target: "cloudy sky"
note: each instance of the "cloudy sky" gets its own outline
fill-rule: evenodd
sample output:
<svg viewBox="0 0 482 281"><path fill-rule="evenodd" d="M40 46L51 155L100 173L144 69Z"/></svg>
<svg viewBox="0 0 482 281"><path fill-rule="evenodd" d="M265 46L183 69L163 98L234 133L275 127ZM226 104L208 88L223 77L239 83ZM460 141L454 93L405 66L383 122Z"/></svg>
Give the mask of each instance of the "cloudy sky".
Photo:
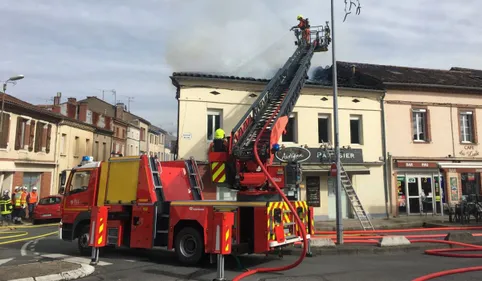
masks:
<svg viewBox="0 0 482 281"><path fill-rule="evenodd" d="M174 71L204 71L258 77L269 77L277 67L281 66L295 48L289 28L296 23L296 15L302 14L310 19L312 25L330 20L330 1L298 0L250 0L236 1L214 0L22 0L9 1L0 1L2 34L0 68L0 81L15 74L24 74L26 78L8 89L8 93L36 104L47 103L59 90L65 97L101 96L101 89L116 89L118 100L126 102L128 96L135 97L130 110L169 130L175 130L177 104L174 89L168 76ZM447 69L453 66L469 67L482 69L482 23L477 19L482 9L482 1L470 0L459 1L445 0L409 0L399 1L361 0L361 15L350 15L344 24L344 0L335 0L337 60ZM331 54L317 54L313 61L313 66L331 64ZM107 92L104 99L114 103L114 97Z"/></svg>

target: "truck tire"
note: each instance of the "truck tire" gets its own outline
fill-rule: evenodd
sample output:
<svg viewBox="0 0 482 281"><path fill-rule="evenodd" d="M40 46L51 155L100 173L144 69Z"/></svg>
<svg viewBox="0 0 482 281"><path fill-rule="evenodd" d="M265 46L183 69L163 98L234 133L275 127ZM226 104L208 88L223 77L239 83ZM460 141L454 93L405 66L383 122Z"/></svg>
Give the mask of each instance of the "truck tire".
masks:
<svg viewBox="0 0 482 281"><path fill-rule="evenodd" d="M204 240L199 230L195 228L191 227L186 227L181 229L178 233L175 238L175 251L179 261L183 264L188 265L194 265L200 262L204 255Z"/></svg>
<svg viewBox="0 0 482 281"><path fill-rule="evenodd" d="M77 239L78 241L78 247L79 251L82 256L87 256L91 255L92 249L89 245L89 225L84 225L86 226L82 226L80 233Z"/></svg>

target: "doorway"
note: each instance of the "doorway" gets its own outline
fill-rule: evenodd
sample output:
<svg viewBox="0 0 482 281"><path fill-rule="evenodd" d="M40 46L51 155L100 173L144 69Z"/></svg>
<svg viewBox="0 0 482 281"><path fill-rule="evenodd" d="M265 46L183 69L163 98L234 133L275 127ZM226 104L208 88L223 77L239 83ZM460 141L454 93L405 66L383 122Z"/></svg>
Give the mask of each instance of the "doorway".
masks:
<svg viewBox="0 0 482 281"><path fill-rule="evenodd" d="M328 216L329 220L333 220L336 219L336 177L331 177L331 176L327 178L328 194ZM343 219L347 219L349 215L349 211L351 206L349 202L347 202L347 198L346 193L343 188L341 186L341 190L342 216Z"/></svg>
<svg viewBox="0 0 482 281"><path fill-rule="evenodd" d="M433 212L433 177L430 175L407 175L407 214L419 214L423 212L429 213Z"/></svg>

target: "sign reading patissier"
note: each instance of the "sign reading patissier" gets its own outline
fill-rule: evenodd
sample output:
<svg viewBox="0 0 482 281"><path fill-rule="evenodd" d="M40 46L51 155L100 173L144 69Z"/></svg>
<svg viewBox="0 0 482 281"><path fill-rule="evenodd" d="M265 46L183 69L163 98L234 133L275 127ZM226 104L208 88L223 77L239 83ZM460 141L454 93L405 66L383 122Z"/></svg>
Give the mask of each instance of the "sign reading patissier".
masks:
<svg viewBox="0 0 482 281"><path fill-rule="evenodd" d="M318 148L289 147L288 147L276 152L275 157L278 161L285 162L303 162L307 164L330 164L335 161L334 156L330 156L330 153L324 149ZM340 158L342 163L355 164L359 164L363 163L363 154L362 149L340 149Z"/></svg>

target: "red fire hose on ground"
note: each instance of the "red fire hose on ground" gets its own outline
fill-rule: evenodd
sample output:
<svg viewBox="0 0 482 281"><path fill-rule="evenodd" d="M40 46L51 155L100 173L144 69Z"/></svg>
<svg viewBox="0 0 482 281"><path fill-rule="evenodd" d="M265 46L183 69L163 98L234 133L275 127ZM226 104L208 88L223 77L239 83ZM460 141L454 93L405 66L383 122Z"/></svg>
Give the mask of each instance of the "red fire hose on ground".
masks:
<svg viewBox="0 0 482 281"><path fill-rule="evenodd" d="M301 235L303 238L303 243L302 252L299 258L292 264L287 265L279 267L267 268L260 268L249 270L235 277L232 281L238 281L246 277L253 275L257 273L283 271L291 269L299 265L303 260L305 256L307 251L308 243L306 237L307 236L306 229L304 225L298 215L297 212L283 192L274 180L270 175L266 168L260 160L257 148L258 142L260 138L269 124L276 114L273 114L270 119L265 125L261 131L258 135L254 144L254 153L257 164L261 167L262 171L266 176L271 183L287 205L294 216L297 225L301 231Z"/></svg>
<svg viewBox="0 0 482 281"><path fill-rule="evenodd" d="M471 258L482 258L482 254L478 254L460 253L463 252L474 252L478 251L482 252L482 246L453 241L437 240L428 238L441 238L446 236L448 234L422 234L418 235L404 235L412 243L433 243L446 244L463 247L465 248L433 249L425 250L426 254L431 255L448 257ZM344 237L345 243L362 244L378 244L378 241L371 239L381 239L386 235L379 234L392 233L417 232L443 231L456 230L482 230L482 227L476 226L471 227L450 227L428 228L397 229L381 230L359 231L345 231L346 234L351 235L360 235L358 236ZM444 276L477 271L482 271L482 266L481 266L454 269L432 273L417 278L412 281L425 281ZM318 231L314 234L319 235L313 238L325 238L336 239L335 232L333 231ZM473 236L480 237L482 233L474 233Z"/></svg>

